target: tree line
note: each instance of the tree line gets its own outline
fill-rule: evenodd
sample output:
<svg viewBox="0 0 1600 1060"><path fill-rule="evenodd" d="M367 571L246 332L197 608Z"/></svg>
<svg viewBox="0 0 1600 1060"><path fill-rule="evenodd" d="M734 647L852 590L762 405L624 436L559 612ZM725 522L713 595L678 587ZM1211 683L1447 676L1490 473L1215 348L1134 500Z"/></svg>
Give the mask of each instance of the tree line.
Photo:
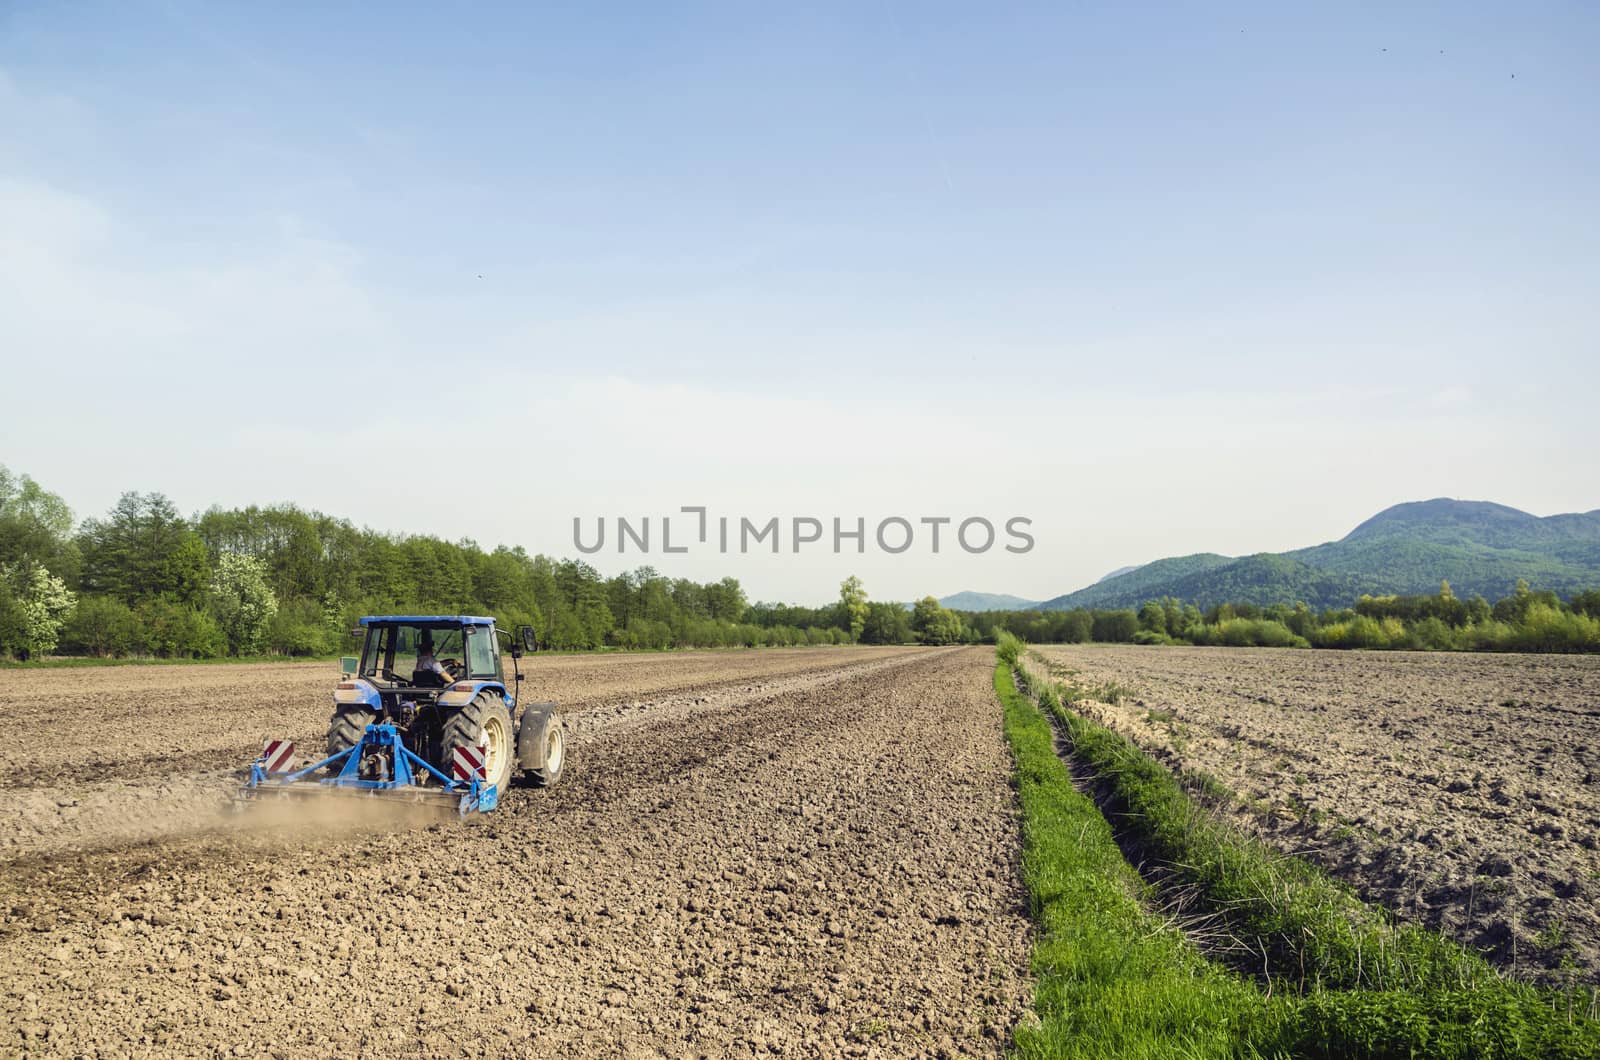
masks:
<svg viewBox="0 0 1600 1060"><path fill-rule="evenodd" d="M290 505L209 510L186 518L160 493L125 492L104 516L77 523L63 499L0 464L0 655L26 658L51 654L206 658L264 654L329 655L351 650L348 632L361 615L404 612L492 615L505 628L531 624L543 649L576 650L843 644L952 644L994 642L1002 629L1035 643L1172 643L1299 647L1600 652L1600 589L1566 599L1521 584L1502 600L1458 599L1445 583L1438 595L1361 597L1352 608L1314 612L1305 604L1224 604L1205 611L1171 598L1148 601L1137 609L957 613L930 596L909 604L871 600L858 577L844 580L837 601L818 607L749 601L736 578L699 583L643 567L606 577L584 562L425 536L387 534Z"/></svg>
<svg viewBox="0 0 1600 1060"><path fill-rule="evenodd" d="M963 616L981 639L992 641L1001 630L1033 643L1081 643L1090 642L1363 649L1545 652L1600 652L1600 590L1581 591L1565 601L1549 590L1537 591L1521 580L1510 594L1491 604L1482 595L1460 600L1445 581L1437 594L1361 596L1351 608L1314 611L1304 602L1263 606L1250 603L1226 603L1204 610L1170 597L1148 601L1136 609L1056 611L988 612Z"/></svg>
<svg viewBox="0 0 1600 1060"><path fill-rule="evenodd" d="M349 650L348 632L360 615L397 612L493 615L504 626L532 625L541 647L560 650L833 643L847 635L814 619L801 627L770 606L752 608L735 578L706 583L666 578L647 566L607 578L585 563L528 554L520 548L483 549L470 540L450 542L427 536L386 534L290 505L221 509L184 517L161 493L126 492L106 514L74 524L71 511L58 496L0 466L0 652L23 658L55 653L108 656L207 657L262 654L327 655Z"/></svg>
<svg viewBox="0 0 1600 1060"><path fill-rule="evenodd" d="M606 577L585 562L426 536L383 533L290 505L210 510L186 517L161 493L125 492L106 514L76 523L66 503L26 475L15 475L0 464L0 654L23 658L53 654L198 658L268 654L315 656L351 650L350 630L361 615L404 612L491 615L505 628L531 624L541 648L563 650L964 642L976 634L930 596L914 606L869 601L859 578L846 580L835 603L819 607L748 601L740 582L730 577L707 583L667 577L647 566Z"/></svg>

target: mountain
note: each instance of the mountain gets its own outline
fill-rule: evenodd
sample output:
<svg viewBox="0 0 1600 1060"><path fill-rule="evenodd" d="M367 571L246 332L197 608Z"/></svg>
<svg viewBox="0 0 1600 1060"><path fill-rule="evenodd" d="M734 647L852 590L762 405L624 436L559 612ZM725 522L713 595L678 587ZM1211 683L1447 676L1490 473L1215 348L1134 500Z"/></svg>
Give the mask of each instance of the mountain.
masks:
<svg viewBox="0 0 1600 1060"><path fill-rule="evenodd" d="M1340 540L1280 554L1265 553L1236 558L1207 553L1159 560L1041 604L1047 610L1081 607L1134 607L1146 600L1168 595L1206 607L1228 600L1263 604L1301 600L1316 608L1349 606L1360 594L1435 593L1444 579L1461 598L1479 594L1492 601L1511 592L1518 578L1565 595L1600 586L1600 511L1539 517L1499 504L1443 498L1395 505L1366 520Z"/></svg>
<svg viewBox="0 0 1600 1060"><path fill-rule="evenodd" d="M946 609L976 612L1002 610L1029 610L1039 608L1040 604L1036 601L1031 601L1005 594L993 594L968 591L963 591L940 599L939 604Z"/></svg>
<svg viewBox="0 0 1600 1060"><path fill-rule="evenodd" d="M1096 584L1131 572L1138 569L1138 565L1131 565L1118 568L1103 576L1097 580Z"/></svg>
<svg viewBox="0 0 1600 1060"><path fill-rule="evenodd" d="M1044 610L1067 610L1079 607L1112 607L1125 605L1106 601L1138 596L1140 602L1164 594L1164 587L1234 562L1232 558L1212 553L1202 553L1158 560L1121 573L1114 572L1088 587L1044 602L1040 607Z"/></svg>

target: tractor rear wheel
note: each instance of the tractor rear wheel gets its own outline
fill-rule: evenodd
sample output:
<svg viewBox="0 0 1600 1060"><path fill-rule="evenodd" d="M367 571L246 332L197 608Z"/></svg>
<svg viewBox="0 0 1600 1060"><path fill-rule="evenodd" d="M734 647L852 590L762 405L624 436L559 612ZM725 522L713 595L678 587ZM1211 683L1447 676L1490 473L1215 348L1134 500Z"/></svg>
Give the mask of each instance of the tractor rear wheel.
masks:
<svg viewBox="0 0 1600 1060"><path fill-rule="evenodd" d="M378 714L365 705L337 708L331 717L327 734L327 754L331 756L355 746L361 742L367 725L377 722Z"/></svg>
<svg viewBox="0 0 1600 1060"><path fill-rule="evenodd" d="M479 693L469 704L445 716L441 725L440 743L441 757L437 765L447 775L451 774L454 749L458 747L485 747L485 782L499 787L501 793L507 790L514 754L511 718L502 696L485 690Z"/></svg>

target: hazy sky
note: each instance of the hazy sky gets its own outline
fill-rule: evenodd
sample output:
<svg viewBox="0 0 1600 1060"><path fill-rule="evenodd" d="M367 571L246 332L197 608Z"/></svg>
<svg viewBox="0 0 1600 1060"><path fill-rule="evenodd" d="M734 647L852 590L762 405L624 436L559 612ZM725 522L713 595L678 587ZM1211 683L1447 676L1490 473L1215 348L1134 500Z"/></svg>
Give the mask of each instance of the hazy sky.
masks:
<svg viewBox="0 0 1600 1060"><path fill-rule="evenodd" d="M0 1L0 461L63 495L80 517L102 513L124 489L164 491L184 510L289 500L376 527L573 555L572 518L663 516L697 503L729 517L1031 516L1032 553L830 553L593 556L605 573L646 561L673 575L740 577L754 597L822 601L853 571L878 599L975 589L1045 598L1162 554L1278 550L1334 539L1387 504L1442 495L1501 501L1539 514L1600 508L1600 63L1600 7L1589 3L1263 4L415 5Z"/></svg>

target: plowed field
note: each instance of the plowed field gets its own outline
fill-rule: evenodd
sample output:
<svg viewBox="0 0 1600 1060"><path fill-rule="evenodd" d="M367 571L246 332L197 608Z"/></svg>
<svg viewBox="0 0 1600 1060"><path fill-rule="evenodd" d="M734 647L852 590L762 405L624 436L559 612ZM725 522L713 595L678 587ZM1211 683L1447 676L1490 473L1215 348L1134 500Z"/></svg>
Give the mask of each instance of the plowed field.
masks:
<svg viewBox="0 0 1600 1060"><path fill-rule="evenodd" d="M1040 649L1055 666L1086 687L1113 682L1125 689L1120 704L1087 702L1081 706L1179 769L1208 772L1233 792L1233 816L1288 850L1303 853L1402 915L1453 934L1520 976L1549 982L1600 982L1600 660L1595 657L1206 648L1162 648L1086 645Z"/></svg>
<svg viewBox="0 0 1600 1060"><path fill-rule="evenodd" d="M532 660L523 696L565 704L571 757L563 783L550 791L512 789L496 813L465 822L220 812L263 735L287 735L315 747L326 723L333 672L327 665L114 668L0 673L0 709L10 722L0 759L0 1053L135 1055L997 1055L1026 1003L1027 919L1017 879L1017 826L988 650L823 649Z"/></svg>

